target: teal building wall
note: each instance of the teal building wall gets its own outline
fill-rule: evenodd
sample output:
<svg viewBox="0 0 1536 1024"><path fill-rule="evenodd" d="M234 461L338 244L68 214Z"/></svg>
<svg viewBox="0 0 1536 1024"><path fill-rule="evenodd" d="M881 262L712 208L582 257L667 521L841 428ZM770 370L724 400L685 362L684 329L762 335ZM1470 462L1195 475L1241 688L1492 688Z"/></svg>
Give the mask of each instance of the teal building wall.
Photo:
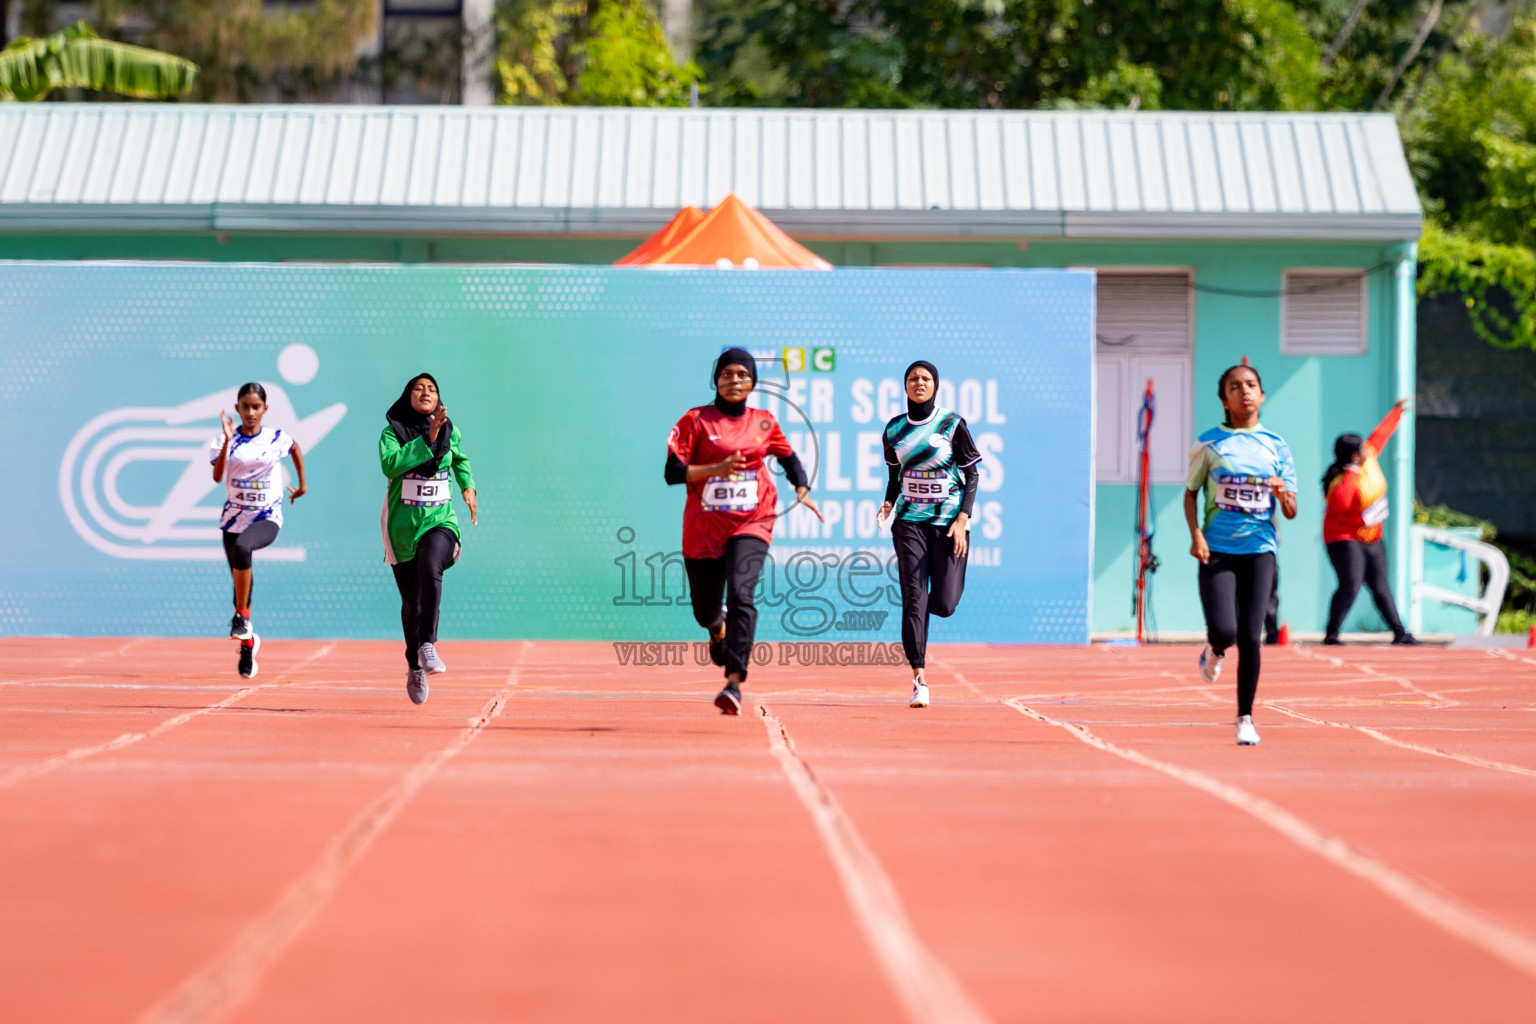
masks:
<svg viewBox="0 0 1536 1024"><path fill-rule="evenodd" d="M1297 631L1321 631L1335 581L1321 540L1322 496L1318 481L1331 457L1333 437L1347 431L1367 433L1398 397L1414 393L1414 250L1411 244L1249 241L1088 241L1077 239L998 240L805 241L817 253L838 266L949 265L1008 267L1137 266L1193 268L1197 291L1194 316L1194 434L1222 420L1215 385L1221 371L1246 356L1261 373L1268 396L1262 422L1288 440L1296 460L1300 486L1298 519L1283 523L1280 555L1281 617ZM249 261L610 263L633 247L639 239L560 237L393 237L368 235L20 233L0 236L0 259ZM1280 353L1282 271L1311 267L1370 269L1367 353L1348 357L1283 357ZM1135 487L1102 483L1096 487L1092 629L1102 632L1134 629L1131 599ZM1154 487L1156 551L1163 564L1153 584L1153 619L1161 632L1203 630L1180 485ZM1408 530L1413 492L1413 422L1409 416L1382 458L1392 490L1392 513L1387 532L1394 588L1406 619ZM1346 622L1346 630L1380 625L1364 594Z"/></svg>

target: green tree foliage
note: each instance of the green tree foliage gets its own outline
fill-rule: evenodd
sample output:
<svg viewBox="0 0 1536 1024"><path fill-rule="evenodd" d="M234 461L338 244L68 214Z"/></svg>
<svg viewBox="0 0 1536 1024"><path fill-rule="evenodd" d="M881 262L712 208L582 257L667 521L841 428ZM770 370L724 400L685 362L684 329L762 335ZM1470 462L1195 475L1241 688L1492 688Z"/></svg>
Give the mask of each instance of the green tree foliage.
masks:
<svg viewBox="0 0 1536 1024"><path fill-rule="evenodd" d="M1130 105L1184 109L1302 109L1318 105L1322 81L1319 49L1294 5L1280 0L759 0L711 0L705 4L698 56L717 102L859 107L1017 108L1084 105Z"/></svg>
<svg viewBox="0 0 1536 1024"><path fill-rule="evenodd" d="M1536 16L1521 14L1502 38L1487 38L1473 31L1442 64L1412 111L1405 112L1404 129L1414 173L1432 218L1421 244L1420 294L1462 293L1475 328L1483 338L1495 346L1536 348L1536 161Z"/></svg>
<svg viewBox="0 0 1536 1024"><path fill-rule="evenodd" d="M692 85L699 80L699 70L691 62L679 65L669 52L657 15L645 0L508 0L497 8L498 46L497 67L502 103L638 106L686 106Z"/></svg>
<svg viewBox="0 0 1536 1024"><path fill-rule="evenodd" d="M304 98L322 94L356 70L360 42L377 34L377 0L324 0L288 5L265 4L260 0L95 0L96 20L106 34L126 37L131 30L131 40L188 57L203 69L191 98L216 102L248 102L265 98L272 92L285 98Z"/></svg>
<svg viewBox="0 0 1536 1024"><path fill-rule="evenodd" d="M57 88L80 88L139 98L163 99L179 96L192 88L199 70L194 63L174 55L99 38L89 25L82 21L42 38L18 37L0 50L0 100L38 101Z"/></svg>

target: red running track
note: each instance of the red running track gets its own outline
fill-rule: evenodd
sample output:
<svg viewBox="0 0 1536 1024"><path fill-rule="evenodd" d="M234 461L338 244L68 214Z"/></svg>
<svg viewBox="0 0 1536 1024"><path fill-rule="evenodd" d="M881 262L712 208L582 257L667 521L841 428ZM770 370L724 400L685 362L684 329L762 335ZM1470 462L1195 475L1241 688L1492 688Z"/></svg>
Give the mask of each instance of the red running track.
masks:
<svg viewBox="0 0 1536 1024"><path fill-rule="evenodd" d="M232 643L215 641L0 639L0 985L6 1022L831 1021L877 1022L1536 1021L1536 659L1512 652L1379 649L1270 649L1260 693L1260 748L1233 745L1229 690L1205 686L1193 671L1194 649L937 648L933 707L908 710L902 669L754 669L741 719L714 713L715 669L620 666L609 645L448 642L426 706L408 704L395 643L267 643L258 680L234 677Z"/></svg>

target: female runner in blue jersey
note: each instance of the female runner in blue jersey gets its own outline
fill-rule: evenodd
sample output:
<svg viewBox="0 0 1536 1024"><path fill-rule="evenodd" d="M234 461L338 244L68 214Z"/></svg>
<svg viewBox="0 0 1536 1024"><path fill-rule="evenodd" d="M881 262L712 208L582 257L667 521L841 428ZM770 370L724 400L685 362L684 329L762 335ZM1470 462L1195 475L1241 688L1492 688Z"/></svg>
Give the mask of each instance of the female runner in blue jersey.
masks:
<svg viewBox="0 0 1536 1024"><path fill-rule="evenodd" d="M884 431L884 449L889 479L885 500L876 517L880 523L894 513L892 536L898 562L903 608L902 636L904 652L914 673L911 708L928 707L930 694L925 677L925 657L929 615L948 617L954 613L962 596L968 553L968 532L981 458L963 418L953 411L937 406L938 371L930 362L919 360L909 366L904 377L909 409L888 421Z"/></svg>
<svg viewBox="0 0 1536 1024"><path fill-rule="evenodd" d="M1294 460L1285 441L1259 424L1259 412L1265 398L1259 374L1245 363L1226 370L1219 379L1218 394L1227 415L1224 424L1203 433L1192 451L1184 505L1192 542L1190 552L1199 562L1199 591L1207 626L1208 643L1200 655L1199 668L1204 681L1214 683L1220 674L1225 653L1234 643L1239 647L1236 738L1238 745L1257 745L1260 739L1251 718L1260 671L1260 656L1264 619L1275 581L1277 541L1274 513L1276 504L1287 519L1295 519L1297 484ZM1197 517L1197 493L1205 491L1204 528Z"/></svg>

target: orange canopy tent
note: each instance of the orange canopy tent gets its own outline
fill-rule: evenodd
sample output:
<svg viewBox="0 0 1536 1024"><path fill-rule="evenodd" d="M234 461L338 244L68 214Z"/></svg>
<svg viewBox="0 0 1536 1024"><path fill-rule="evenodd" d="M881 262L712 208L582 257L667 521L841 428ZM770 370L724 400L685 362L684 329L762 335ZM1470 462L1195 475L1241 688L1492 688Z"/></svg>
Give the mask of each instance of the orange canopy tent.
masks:
<svg viewBox="0 0 1536 1024"><path fill-rule="evenodd" d="M626 265L663 266L729 266L760 268L832 269L830 264L796 242L759 212L732 193L688 230L677 231L691 208L686 208L663 229L619 262Z"/></svg>
<svg viewBox="0 0 1536 1024"><path fill-rule="evenodd" d="M629 253L617 261L614 265L636 265L648 263L652 258L662 253L686 236L704 219L705 215L699 208L690 205L684 207L662 228Z"/></svg>

